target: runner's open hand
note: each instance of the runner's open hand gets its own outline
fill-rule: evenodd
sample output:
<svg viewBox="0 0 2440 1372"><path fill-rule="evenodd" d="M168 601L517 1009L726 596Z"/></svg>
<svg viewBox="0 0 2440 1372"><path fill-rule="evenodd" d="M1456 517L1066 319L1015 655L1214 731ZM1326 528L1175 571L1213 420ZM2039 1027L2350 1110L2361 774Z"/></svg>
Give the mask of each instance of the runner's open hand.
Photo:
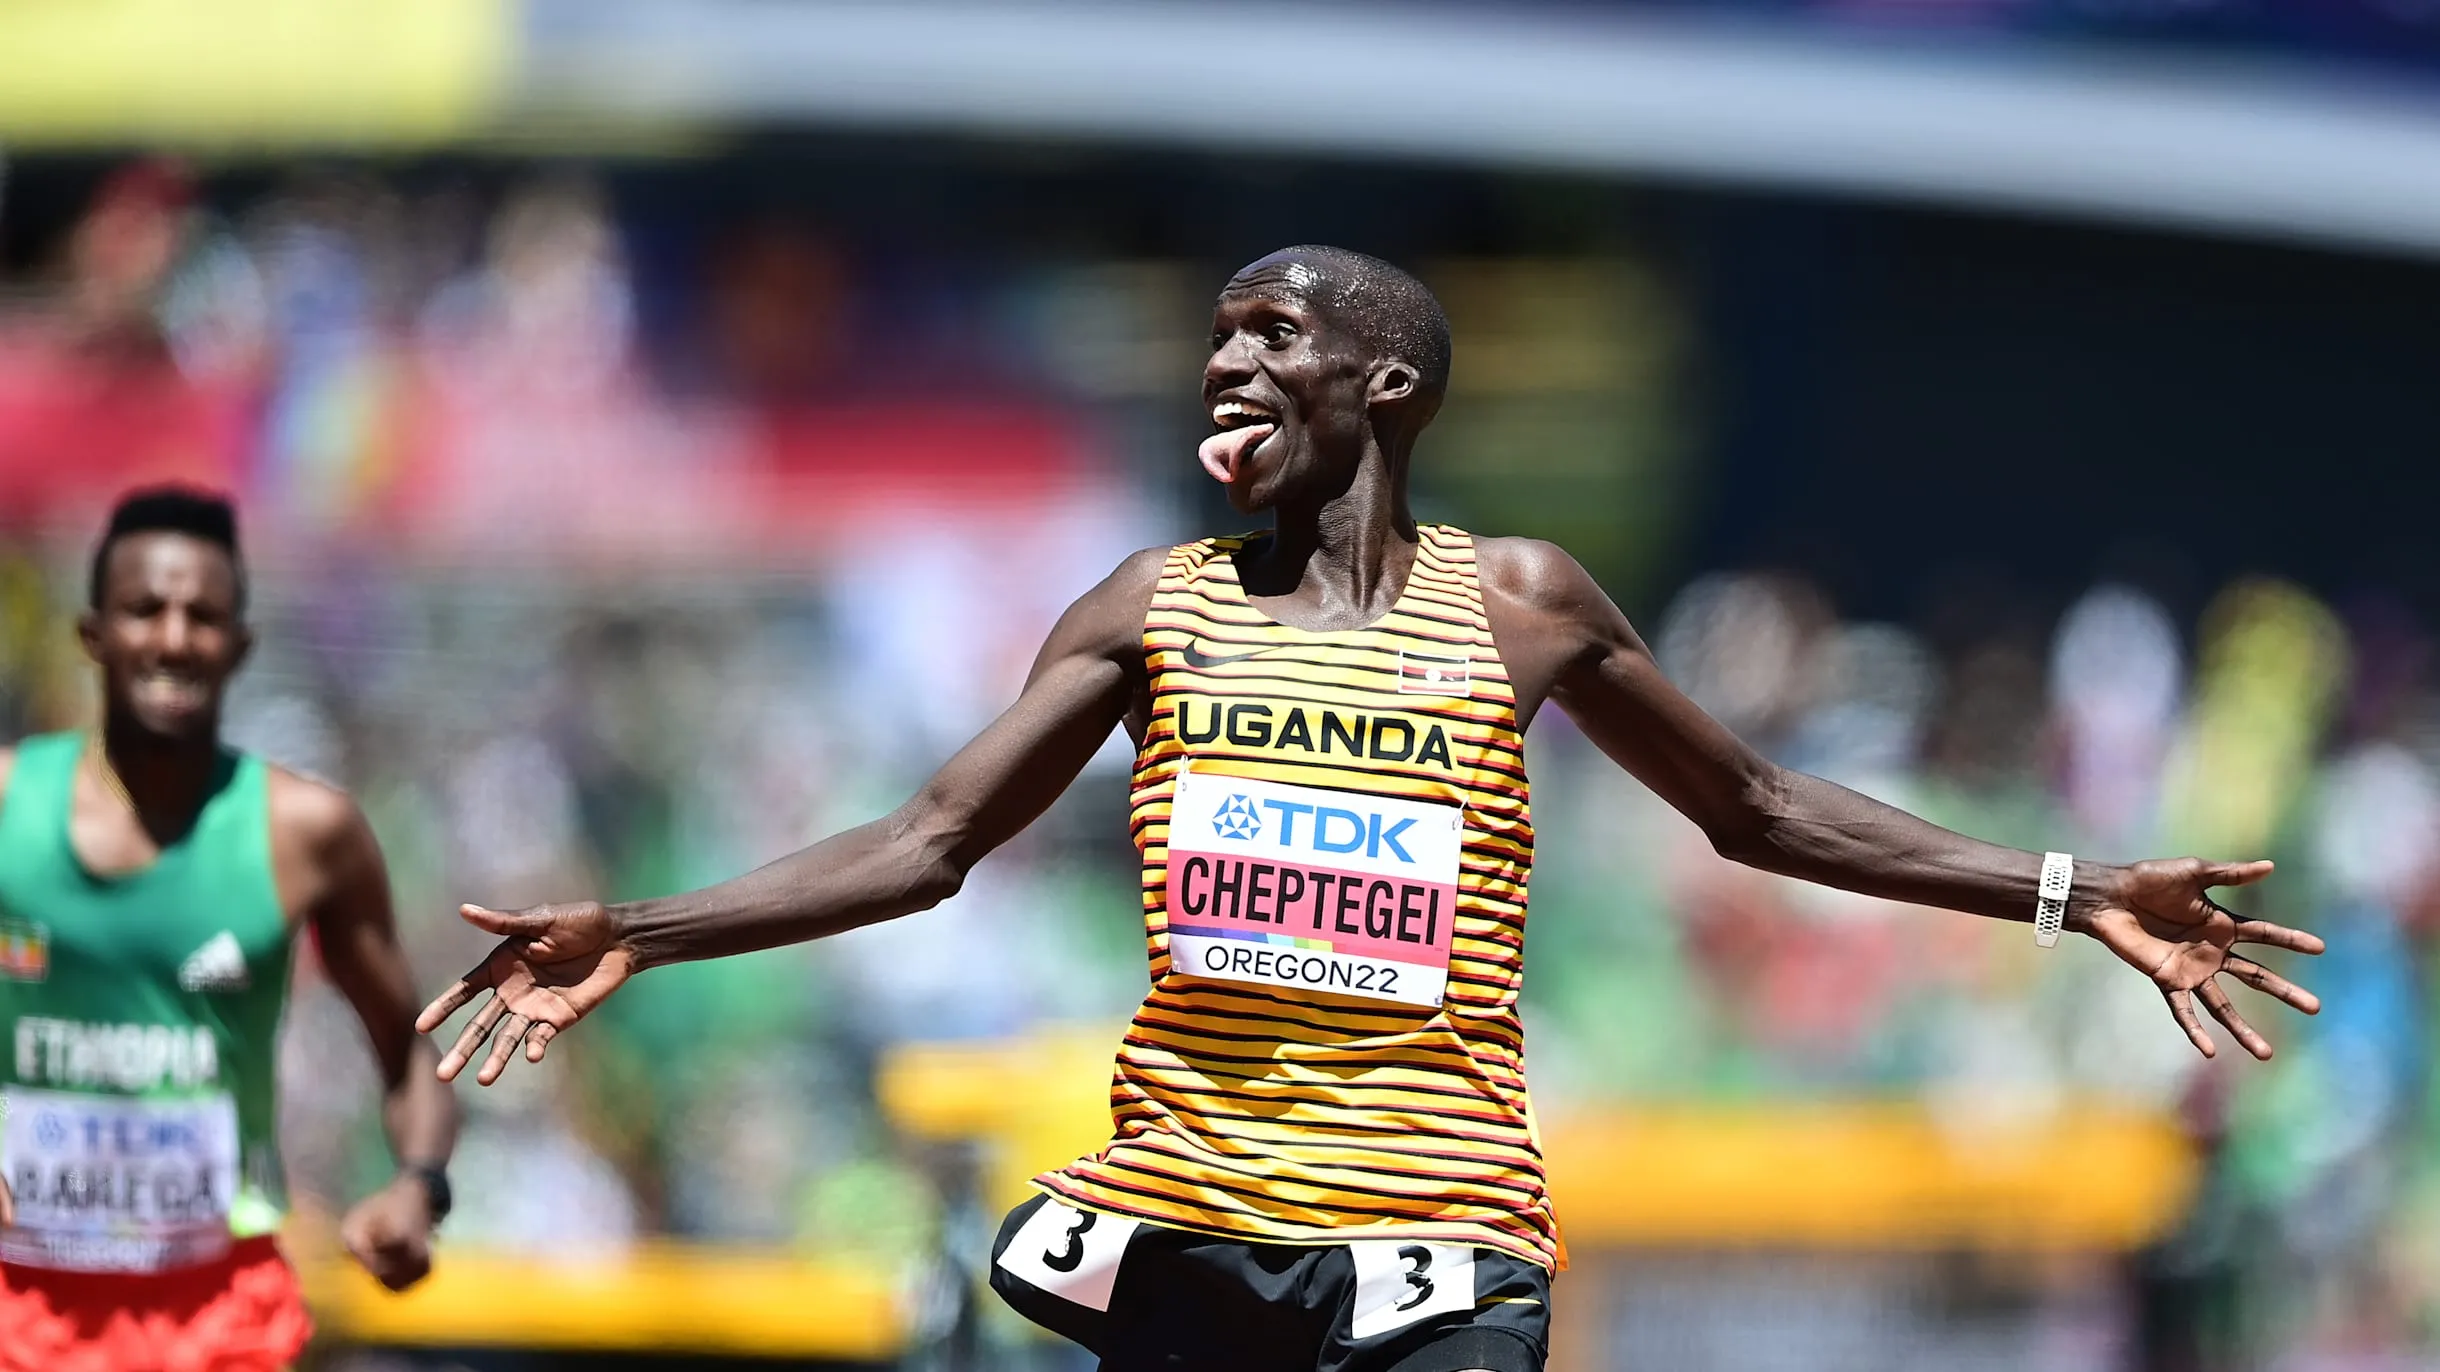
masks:
<svg viewBox="0 0 2440 1372"><path fill-rule="evenodd" d="M2232 949L2233 944L2248 943L2319 955L2326 945L2317 935L2258 920L2241 920L2206 894L2211 887L2251 884L2272 872L2272 862L2212 863L2186 858L2140 862L2118 870L2116 886L2089 917L2088 932L2131 966L2151 977L2191 1041L2208 1058L2217 1053L2193 1006L2196 998L2257 1059L2270 1059L2272 1046L2243 1019L2216 978L2223 972L2307 1014L2318 1013L2319 998Z"/></svg>
<svg viewBox="0 0 2440 1372"><path fill-rule="evenodd" d="M430 1033L487 987L493 992L439 1063L438 1076L451 1081L500 1028L476 1079L482 1086L495 1082L522 1041L528 1062L541 1062L549 1040L596 1007L634 971L634 955L617 937L617 928L605 908L595 901L536 906L517 912L500 912L473 905L460 906L463 919L504 938L483 961L426 1006L417 1019L418 1032Z"/></svg>

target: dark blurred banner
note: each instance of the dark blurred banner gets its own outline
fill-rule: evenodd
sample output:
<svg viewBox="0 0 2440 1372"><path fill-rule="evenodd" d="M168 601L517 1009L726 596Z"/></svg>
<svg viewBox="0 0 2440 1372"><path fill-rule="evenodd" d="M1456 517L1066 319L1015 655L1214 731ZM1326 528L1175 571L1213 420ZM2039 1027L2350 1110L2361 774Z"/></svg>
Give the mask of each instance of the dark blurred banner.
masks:
<svg viewBox="0 0 2440 1372"><path fill-rule="evenodd" d="M2440 74L2440 7L2423 0L1852 0L1572 0L1558 3L1584 11L1637 11L1689 16L1798 21L1855 33L1994 34L2107 41L2172 50L2194 50L2375 61Z"/></svg>
<svg viewBox="0 0 2440 1372"><path fill-rule="evenodd" d="M1563 3L1501 6L1253 0L1212 7L1167 0L919 0L889 5L846 0L457 0L406 8L246 0L201 9L160 0L97 0L90 5L0 7L0 149L149 146L418 148L488 144L604 151L704 149L725 130L803 125L1399 159L1598 172L2016 209L2419 252L2440 250L2439 20L2426 2L1847 0L1843 3ZM1269 88L1298 90L1297 100L1214 100L1244 80L1249 42Z"/></svg>

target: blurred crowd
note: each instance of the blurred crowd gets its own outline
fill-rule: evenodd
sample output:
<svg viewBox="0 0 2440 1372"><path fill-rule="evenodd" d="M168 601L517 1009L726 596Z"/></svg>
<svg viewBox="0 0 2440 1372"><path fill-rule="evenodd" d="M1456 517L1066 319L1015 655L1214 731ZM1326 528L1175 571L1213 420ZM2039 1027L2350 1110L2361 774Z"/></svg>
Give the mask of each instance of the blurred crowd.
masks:
<svg viewBox="0 0 2440 1372"><path fill-rule="evenodd" d="M452 918L455 902L652 895L720 878L888 809L1010 697L1057 610L1133 547L1185 535L1173 403L1190 397L1195 335L1162 336L1182 269L959 271L839 259L811 230L624 223L585 182L539 180L484 194L317 180L212 213L171 168L114 177L53 252L0 287L0 736L82 722L92 704L70 632L95 505L128 480L182 474L243 492L262 644L231 705L235 740L356 792L389 852L407 947L425 983L456 975L486 943ZM1853 620L1801 574L1721 570L1686 580L1646 629L1664 668L1704 706L1772 756L1987 839L2111 860L2190 852L2280 860L2278 876L2232 905L2325 934L2330 954L2293 972L2328 1003L2312 1022L2245 1000L2282 1052L2271 1065L2200 1064L2145 981L2088 946L2041 954L2023 930L1805 887L1736 868L1548 711L1531 744L1541 836L1527 1010L1543 1109L1611 1101L1911 1097L1966 1126L2024 1123L2073 1101L2115 1097L2178 1112L2208 1152L2210 1205L2147 1262L2197 1290L2246 1292L2232 1327L2276 1329L2305 1348L2416 1347L2440 1309L2440 1184L2424 973L2440 894L2440 685L2430 624L2378 589L2335 602L2274 578L2237 581L2185 604L2134 578L2097 583L2062 605L1961 585L1908 624ZM819 946L655 972L533 1070L472 1091L452 1238L588 1261L657 1234L909 1261L938 1246L967 1185L959 1161L894 1133L871 1079L892 1044L1117 1022L1141 993L1142 955L1124 811L1125 750L1114 741L1074 792L939 911ZM332 1208L386 1173L369 1062L308 954L284 1049L289 1162L301 1206ZM926 400L952 383L961 401L1007 402L961 440Z"/></svg>
<svg viewBox="0 0 2440 1372"><path fill-rule="evenodd" d="M476 959L485 942L453 918L456 902L654 894L710 882L887 810L1012 694L1059 609L1134 547L1169 534L1161 491L1105 461L1093 430L1115 385L1095 362L1033 345L1101 288L1055 268L961 292L944 267L877 260L854 292L804 224L621 226L597 183L540 177L480 191L457 179L421 190L345 174L212 204L176 165L144 163L107 175L58 241L0 284L0 737L87 721L94 702L70 629L98 514L129 483L178 478L239 492L261 645L231 697L231 738L358 794L385 844L413 965L434 985ZM925 925L874 930L830 947L671 970L626 993L564 1066L471 1092L454 1238L584 1259L653 1235L820 1245L840 1258L929 1252L960 1165L900 1143L876 1114L868 1076L888 1044L1123 1015L1141 962L1130 884L1112 883L1126 754L1113 747L1074 801ZM331 1208L387 1173L369 1066L346 1007L307 965L285 1038L289 1164L302 1205ZM1073 925L1093 958L1060 957L1028 931Z"/></svg>
<svg viewBox="0 0 2440 1372"><path fill-rule="evenodd" d="M2440 899L2440 695L2428 629L2397 600L2375 593L2335 606L2276 579L2243 580L2217 590L2190 624L2137 584L2103 582L2048 618L1988 587L1960 594L1912 626L1843 621L1805 580L1772 574L1709 574L1683 588L1653 638L1660 662L1700 703L1777 758L1980 837L2112 860L2187 853L2276 858L2278 873L2261 887L2222 893L2234 909L2322 932L2328 955L2279 963L2326 1000L2310 1021L2240 991L2241 1008L2281 1049L2271 1064L2247 1063L2223 1034L2217 1063L2196 1058L2148 984L2092 945L2041 953L2023 930L1801 886L1719 862L1696 831L1548 721L1536 775L1545 836L1536 892L1536 1088L1556 1099L1912 1095L1963 1127L2023 1127L2070 1100L2121 1099L2176 1111L2206 1156L2205 1204L2149 1261L2157 1282L2218 1303L2201 1320L2228 1341L2205 1366L2228 1366L2235 1347L2336 1353L2421 1348L2440 1296L2426 964Z"/></svg>

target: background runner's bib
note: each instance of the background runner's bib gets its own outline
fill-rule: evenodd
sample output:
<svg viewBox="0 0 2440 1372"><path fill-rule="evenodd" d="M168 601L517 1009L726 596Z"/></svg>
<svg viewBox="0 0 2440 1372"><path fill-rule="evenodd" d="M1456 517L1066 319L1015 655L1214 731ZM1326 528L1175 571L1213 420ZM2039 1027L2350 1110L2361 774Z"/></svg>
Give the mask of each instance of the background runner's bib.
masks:
<svg viewBox="0 0 2440 1372"><path fill-rule="evenodd" d="M17 1223L0 1233L0 1261L64 1270L151 1271L217 1259L230 1245L230 1208L238 1192L241 1153L235 1101L224 1092L186 1099L114 1097L13 1087L0 1088L0 1164L10 1185Z"/></svg>
<svg viewBox="0 0 2440 1372"><path fill-rule="evenodd" d="M1132 781L1132 829L1141 854L1150 988L1120 1047L1112 1086L1113 1142L1036 1183L1081 1210L1244 1240L1323 1245L1375 1240L1491 1247L1548 1268L1560 1257L1525 1085L1517 1002L1533 836L1514 694L1485 615L1469 536L1427 524L1398 603L1372 626L1321 633L1275 623L1243 594L1234 559L1246 539L1212 539L1172 549L1145 619L1143 650L1152 701Z"/></svg>
<svg viewBox="0 0 2440 1372"><path fill-rule="evenodd" d="M160 1271L211 1260L237 1239L276 1231L281 1197L273 1076L275 1037L285 1002L292 941L272 875L266 770L259 761L225 751L195 826L144 871L104 879L83 869L68 840L69 800L84 736L57 733L23 740L0 802L0 921L11 953L0 961L0 1157L15 1196L17 1223L0 1233L0 1262L75 1271Z"/></svg>
<svg viewBox="0 0 2440 1372"><path fill-rule="evenodd" d="M1462 813L1455 807L1189 771L1177 780L1167 852L1169 954L1172 973L1211 979L1331 990L1368 998L1431 1006L1442 1004L1456 925Z"/></svg>

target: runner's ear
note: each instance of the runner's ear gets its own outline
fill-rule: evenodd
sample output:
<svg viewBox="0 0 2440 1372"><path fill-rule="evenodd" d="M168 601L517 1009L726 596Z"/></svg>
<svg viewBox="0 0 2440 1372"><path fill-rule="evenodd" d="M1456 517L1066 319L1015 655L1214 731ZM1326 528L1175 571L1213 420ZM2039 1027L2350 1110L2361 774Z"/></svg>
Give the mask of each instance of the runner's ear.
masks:
<svg viewBox="0 0 2440 1372"><path fill-rule="evenodd" d="M1373 374L1368 385L1367 402L1371 404L1396 403L1410 398L1416 393L1420 380L1420 374L1415 368L1400 360L1391 360L1377 369Z"/></svg>

